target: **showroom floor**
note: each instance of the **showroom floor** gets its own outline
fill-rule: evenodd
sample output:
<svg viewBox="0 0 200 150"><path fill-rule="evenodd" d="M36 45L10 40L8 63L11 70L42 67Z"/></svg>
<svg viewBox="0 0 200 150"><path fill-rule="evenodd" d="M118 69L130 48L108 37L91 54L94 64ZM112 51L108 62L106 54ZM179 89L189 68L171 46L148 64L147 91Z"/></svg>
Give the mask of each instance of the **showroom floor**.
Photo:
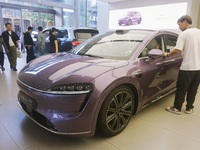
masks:
<svg viewBox="0 0 200 150"><path fill-rule="evenodd" d="M200 148L200 91L199 91L195 105L195 112L189 115L187 114L177 115L166 112L164 109L172 104L174 96L173 94L147 107L134 116L125 130L120 134L114 137L106 138L97 135L91 138L74 138L66 136L58 135L48 132L33 122L23 114L17 105L17 98L18 88L16 82L17 75L19 71L25 64L25 58L18 58L18 72L11 71L7 59L5 59L5 72L0 72L0 146L0 150L199 150Z"/></svg>

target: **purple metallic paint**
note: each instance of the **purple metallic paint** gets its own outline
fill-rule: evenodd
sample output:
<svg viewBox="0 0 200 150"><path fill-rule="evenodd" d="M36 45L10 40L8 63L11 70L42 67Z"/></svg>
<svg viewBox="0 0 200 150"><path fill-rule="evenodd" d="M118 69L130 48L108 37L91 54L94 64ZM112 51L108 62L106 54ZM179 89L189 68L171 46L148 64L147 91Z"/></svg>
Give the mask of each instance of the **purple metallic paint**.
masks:
<svg viewBox="0 0 200 150"><path fill-rule="evenodd" d="M83 112L79 112L82 104L85 100L87 95L72 95L68 96L64 95L55 95L38 92L33 89L28 89L21 83L26 83L26 85L36 89L45 90L53 86L60 85L61 83L86 82L91 82L93 79L95 85L95 78L103 73L117 68L122 67L128 64L127 61L121 61L100 59L96 59L82 56L77 59L73 59L73 56L67 54L61 57L59 61L55 58L56 63L51 62L51 66L47 67L49 62L43 62L44 66L40 64L31 66L31 63L29 64L31 67L23 69L20 73L18 77L18 83L20 90L24 93L28 93L28 96L34 99L38 105L36 111L47 118L55 127L59 131L57 132L62 132L70 134L76 132L74 133L85 132L90 132L90 121L92 125L92 122L93 114L90 109L88 110L83 108L84 110ZM64 63L67 67L71 64L80 63L86 64L86 67L82 67L80 64L73 68L68 74L66 80L66 76L55 82L49 80L49 76L66 66L61 65ZM94 107L96 101L92 102L91 98L87 100L88 102L86 108ZM96 98L96 92L101 93L94 88L94 92L91 96ZM74 124L82 124L81 126L74 126ZM86 124L83 124L82 123L83 119ZM57 104L55 106L55 99ZM56 117L54 116L60 116L60 118Z"/></svg>
<svg viewBox="0 0 200 150"><path fill-rule="evenodd" d="M138 51L144 47L145 43L141 44L129 60L122 60L106 59L70 54L66 53L45 55L36 59L22 69L18 76L18 84L21 92L36 102L37 107L33 109L36 114L43 118L47 119L50 126L42 124L42 127L52 132L60 134L75 135L92 136L95 134L98 115L104 101L111 91L120 86L125 85L131 89L137 99L137 108L135 108L134 113L140 110L145 105L156 97L165 93L174 88L181 60L181 56L174 56L170 58L163 58L165 57L137 59ZM44 92L48 89L55 86L64 84L66 83L91 83L93 86L92 92L85 94L78 94L65 95L51 94ZM19 97L18 102L23 111L26 111L27 115L36 122L41 125L34 117L32 111L25 109ZM157 52L152 52L152 55L157 55ZM169 62L173 59L173 63ZM148 41L146 38L144 42Z"/></svg>

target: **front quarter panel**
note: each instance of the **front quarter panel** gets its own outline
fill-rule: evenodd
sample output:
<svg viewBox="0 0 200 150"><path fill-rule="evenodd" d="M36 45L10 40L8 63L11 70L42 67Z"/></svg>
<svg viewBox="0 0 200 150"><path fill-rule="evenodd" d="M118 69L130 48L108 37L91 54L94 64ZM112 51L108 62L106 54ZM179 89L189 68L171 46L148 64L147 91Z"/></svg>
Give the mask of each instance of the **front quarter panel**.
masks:
<svg viewBox="0 0 200 150"><path fill-rule="evenodd" d="M90 98L94 101L90 104L91 106L89 107L95 107L94 112L90 112L93 113L94 113L92 121L92 130L95 131L97 121L99 112L104 101L111 91L121 85L126 85L130 87L132 91L133 90L136 90L137 92L137 98L140 99L141 95L140 90L139 92L140 86L137 80L137 79L133 73L131 76L128 73L135 69L136 69L136 70L132 72L137 72L137 69L136 67L132 66L132 67L128 65L128 66L121 68L115 69L104 74L93 80L93 85L94 83L95 87L93 90L92 98ZM137 111L136 109L135 111ZM130 71L127 71L128 70Z"/></svg>

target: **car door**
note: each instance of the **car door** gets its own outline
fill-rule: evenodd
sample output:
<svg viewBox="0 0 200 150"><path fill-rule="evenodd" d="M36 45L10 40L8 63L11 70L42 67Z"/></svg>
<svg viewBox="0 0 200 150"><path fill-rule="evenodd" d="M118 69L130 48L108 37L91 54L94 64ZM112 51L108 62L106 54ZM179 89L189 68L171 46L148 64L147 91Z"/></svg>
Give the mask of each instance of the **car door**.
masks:
<svg viewBox="0 0 200 150"><path fill-rule="evenodd" d="M153 49L154 48L159 49L166 52L170 52L174 48L176 44L177 36L169 35L160 35L151 40L141 53L139 57L138 66L141 69L137 72L137 76L139 80L140 84L141 93L143 101L143 104L146 103L153 98L154 98L163 94L166 92L175 88L180 65L181 65L182 59L181 53L175 55L170 57L161 57L153 59L149 58L148 55L149 50Z"/></svg>
<svg viewBox="0 0 200 150"><path fill-rule="evenodd" d="M138 59L137 66L140 69L136 72L136 76L138 79L140 84L141 94L142 98L144 103L151 99L157 95L162 92L162 84L163 80L161 74L162 76L163 67L164 57L154 58L154 59L148 57L148 52L153 49L159 49L162 51L164 47L163 46L164 43L163 36L157 36L148 43L141 53Z"/></svg>
<svg viewBox="0 0 200 150"><path fill-rule="evenodd" d="M137 22L138 18L138 16L137 12L133 12L132 15L131 19L133 24L133 22Z"/></svg>
<svg viewBox="0 0 200 150"><path fill-rule="evenodd" d="M161 86L164 91L166 91L170 89L171 88L176 86L176 82L180 66L182 61L182 57L181 53L178 54L168 57L167 56L163 62L163 70L161 74L163 81ZM165 52L166 52L170 53L168 52L172 51L176 44L177 38L176 36L170 35L165 35Z"/></svg>

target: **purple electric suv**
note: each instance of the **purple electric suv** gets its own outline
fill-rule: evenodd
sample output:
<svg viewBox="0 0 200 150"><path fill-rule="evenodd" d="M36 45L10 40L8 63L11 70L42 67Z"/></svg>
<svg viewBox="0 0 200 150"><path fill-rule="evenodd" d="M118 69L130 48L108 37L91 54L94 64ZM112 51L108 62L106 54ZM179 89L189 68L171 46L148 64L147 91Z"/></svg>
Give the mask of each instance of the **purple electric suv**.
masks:
<svg viewBox="0 0 200 150"><path fill-rule="evenodd" d="M128 25L139 24L142 22L142 17L140 12L135 11L131 11L129 12L128 12L126 16L123 17L118 20L118 23L120 26L125 25L130 26Z"/></svg>
<svg viewBox="0 0 200 150"><path fill-rule="evenodd" d="M171 50L175 46L177 38L177 34L168 31L146 30L117 30L94 36L83 43L79 45L69 52L49 54L37 58L25 66L19 73L17 82L20 89L18 96L18 104L24 113L35 122L42 127L54 133L60 134L80 136L94 136L97 129L107 136L113 136L119 134L128 124L132 116L144 107L161 98L175 91L175 86L178 72L182 59L181 53L170 57L163 57L163 53Z"/></svg>

